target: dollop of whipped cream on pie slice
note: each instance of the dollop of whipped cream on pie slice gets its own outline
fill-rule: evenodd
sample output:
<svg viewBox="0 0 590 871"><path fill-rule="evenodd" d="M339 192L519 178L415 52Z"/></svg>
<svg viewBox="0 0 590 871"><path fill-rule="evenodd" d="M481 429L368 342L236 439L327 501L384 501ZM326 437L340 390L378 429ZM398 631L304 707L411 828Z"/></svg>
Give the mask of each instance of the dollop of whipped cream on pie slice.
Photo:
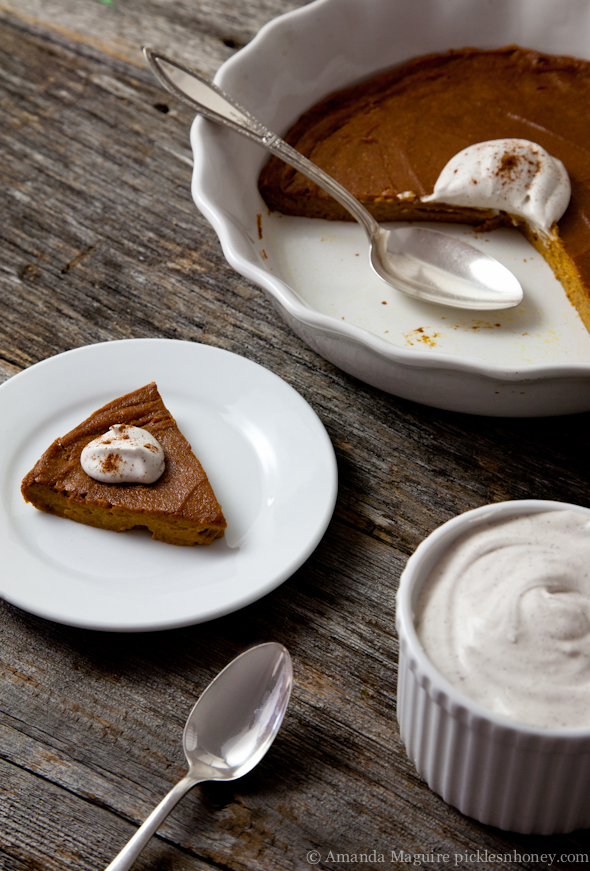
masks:
<svg viewBox="0 0 590 871"><path fill-rule="evenodd" d="M161 445L153 435L143 428L124 424L115 424L105 433L87 444L83 450L80 459L83 470L94 480L107 484L136 483L147 484L154 483L163 473L165 466L164 452Z"/></svg>
<svg viewBox="0 0 590 871"><path fill-rule="evenodd" d="M443 169L435 185L433 194L421 198L423 202L437 202L468 207L497 209L523 218L532 226L547 234L565 211L571 196L570 180L564 164L536 143L523 139L499 139L478 143L468 147L454 156Z"/></svg>

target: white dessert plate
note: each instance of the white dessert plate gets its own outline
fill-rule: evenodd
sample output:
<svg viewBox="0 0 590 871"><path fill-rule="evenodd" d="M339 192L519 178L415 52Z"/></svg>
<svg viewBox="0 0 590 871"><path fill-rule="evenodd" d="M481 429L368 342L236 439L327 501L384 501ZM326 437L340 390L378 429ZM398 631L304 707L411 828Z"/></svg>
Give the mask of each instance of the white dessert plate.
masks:
<svg viewBox="0 0 590 871"><path fill-rule="evenodd" d="M0 595L10 603L47 619L84 628L121 631L166 629L207 621L250 604L281 584L302 564L317 546L332 516L338 487L334 450L320 419L302 397L276 374L240 356L201 344L163 339L139 339L96 344L57 355L27 369L0 386L0 545L2 556ZM116 534L45 514L24 501L20 491L20 481L54 439L66 433L103 404L155 380L164 401L204 467L229 524L224 537L207 546L181 547L154 541L144 528Z"/></svg>
<svg viewBox="0 0 590 871"><path fill-rule="evenodd" d="M479 235L467 227L447 227L446 232L457 234L498 258L515 273L525 289L524 305L503 313L470 313L424 303L392 291L371 272L363 231L357 225L270 215L257 190L258 174L268 156L261 147L198 117L190 130L194 157L193 193L194 201L215 228L229 264L266 291L292 329L317 352L353 376L390 393L437 407L484 415L541 416L590 410L590 336L546 263L514 229ZM317 0L267 24L252 42L223 65L214 80L275 132L283 134L302 112L330 92L416 56L467 46L490 48L513 43L550 52L590 58L590 4L583 0L406 0Z"/></svg>

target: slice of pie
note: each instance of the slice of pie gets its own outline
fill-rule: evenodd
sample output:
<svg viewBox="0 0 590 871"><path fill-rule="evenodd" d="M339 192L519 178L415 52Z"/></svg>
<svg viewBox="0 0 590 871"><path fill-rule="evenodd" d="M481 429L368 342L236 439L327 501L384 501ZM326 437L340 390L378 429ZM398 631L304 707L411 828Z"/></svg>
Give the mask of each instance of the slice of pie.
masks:
<svg viewBox="0 0 590 871"><path fill-rule="evenodd" d="M92 526L122 532L137 526L148 527L154 539L177 545L208 544L224 533L226 522L203 468L161 398L155 383L150 384L119 398L99 409L73 430L53 443L23 480L21 489L25 500L40 510ZM93 480L82 468L80 458L82 451L87 444L105 433L116 423L143 428L153 435L164 449L165 469L161 477L152 484L108 484Z"/></svg>

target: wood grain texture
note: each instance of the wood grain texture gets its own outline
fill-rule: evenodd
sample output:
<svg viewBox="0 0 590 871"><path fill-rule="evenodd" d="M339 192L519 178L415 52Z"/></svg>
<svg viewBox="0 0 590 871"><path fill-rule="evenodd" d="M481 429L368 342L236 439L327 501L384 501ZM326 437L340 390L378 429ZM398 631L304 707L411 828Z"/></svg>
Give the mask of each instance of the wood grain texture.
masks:
<svg viewBox="0 0 590 871"><path fill-rule="evenodd" d="M425 535L460 511L503 499L541 497L590 505L587 481L590 415L529 421L479 418L434 410L388 396L349 377L318 356L289 331L263 293L227 267L214 232L196 210L190 196L189 110L171 104L141 65L137 45L152 40L211 75L236 47L247 42L264 22L295 5L282 0L218 2L118 0L0 0L0 104L2 109L0 171L4 217L0 225L0 376L2 380L51 355L97 341L153 335L202 342L241 354L280 374L311 404L326 426L338 456L340 487L335 517L315 553L282 587L236 614L191 628L145 635L96 633L53 624L0 603L0 868L12 871L87 871L105 866L184 769L181 744L183 722L200 691L234 655L258 641L275 639L287 645L294 659L295 687L285 723L271 751L255 771L236 783L199 786L178 806L134 867L141 871L221 869L286 871L308 868L308 850L321 852L320 868L384 868L375 858L353 864L329 856L382 853L391 868L390 853L512 853L513 857L494 864L478 857L457 863L466 869L584 868L588 862L521 859L522 854L590 854L588 833L548 838L517 836L477 824L446 805L418 778L400 742L395 715L397 640L394 628L394 594L405 561Z"/></svg>

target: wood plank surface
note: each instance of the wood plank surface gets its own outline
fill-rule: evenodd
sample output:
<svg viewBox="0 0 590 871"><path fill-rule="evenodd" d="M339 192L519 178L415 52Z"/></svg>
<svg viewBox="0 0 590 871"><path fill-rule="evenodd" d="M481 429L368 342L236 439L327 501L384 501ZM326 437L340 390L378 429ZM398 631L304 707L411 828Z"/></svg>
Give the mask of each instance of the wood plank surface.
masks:
<svg viewBox="0 0 590 871"><path fill-rule="evenodd" d="M590 505L586 473L590 448L590 414L537 420L486 419L430 409L381 393L344 374L304 345L279 318L265 294L226 265L216 235L191 202L190 111L169 101L142 64L139 47L149 41L210 74L269 19L300 4L284 0L199 2L160 0L0 0L0 180L4 213L0 229L0 380L61 351L101 341L156 336L199 342L236 352L278 373L302 395L321 418L336 449L340 481L335 517L315 553L286 583L260 601L232 615L195 627L149 634L109 634L60 626L0 602L0 868L9 871L87 871L104 867L184 770L181 740L184 721L198 694L232 657L257 641L280 640L294 659L295 687L285 723L269 754L251 774L231 784L204 784L182 801L135 865L138 871L283 870L309 868L308 851L318 850L321 869L402 867L390 853L458 855L448 867L524 869L588 868L589 833L541 838L506 833L465 818L428 789L406 757L395 718L397 639L394 627L394 598L401 569L419 542L439 524L466 509L506 499L547 498ZM366 861L346 862L346 855L366 854ZM506 856L492 863L484 852Z"/></svg>

